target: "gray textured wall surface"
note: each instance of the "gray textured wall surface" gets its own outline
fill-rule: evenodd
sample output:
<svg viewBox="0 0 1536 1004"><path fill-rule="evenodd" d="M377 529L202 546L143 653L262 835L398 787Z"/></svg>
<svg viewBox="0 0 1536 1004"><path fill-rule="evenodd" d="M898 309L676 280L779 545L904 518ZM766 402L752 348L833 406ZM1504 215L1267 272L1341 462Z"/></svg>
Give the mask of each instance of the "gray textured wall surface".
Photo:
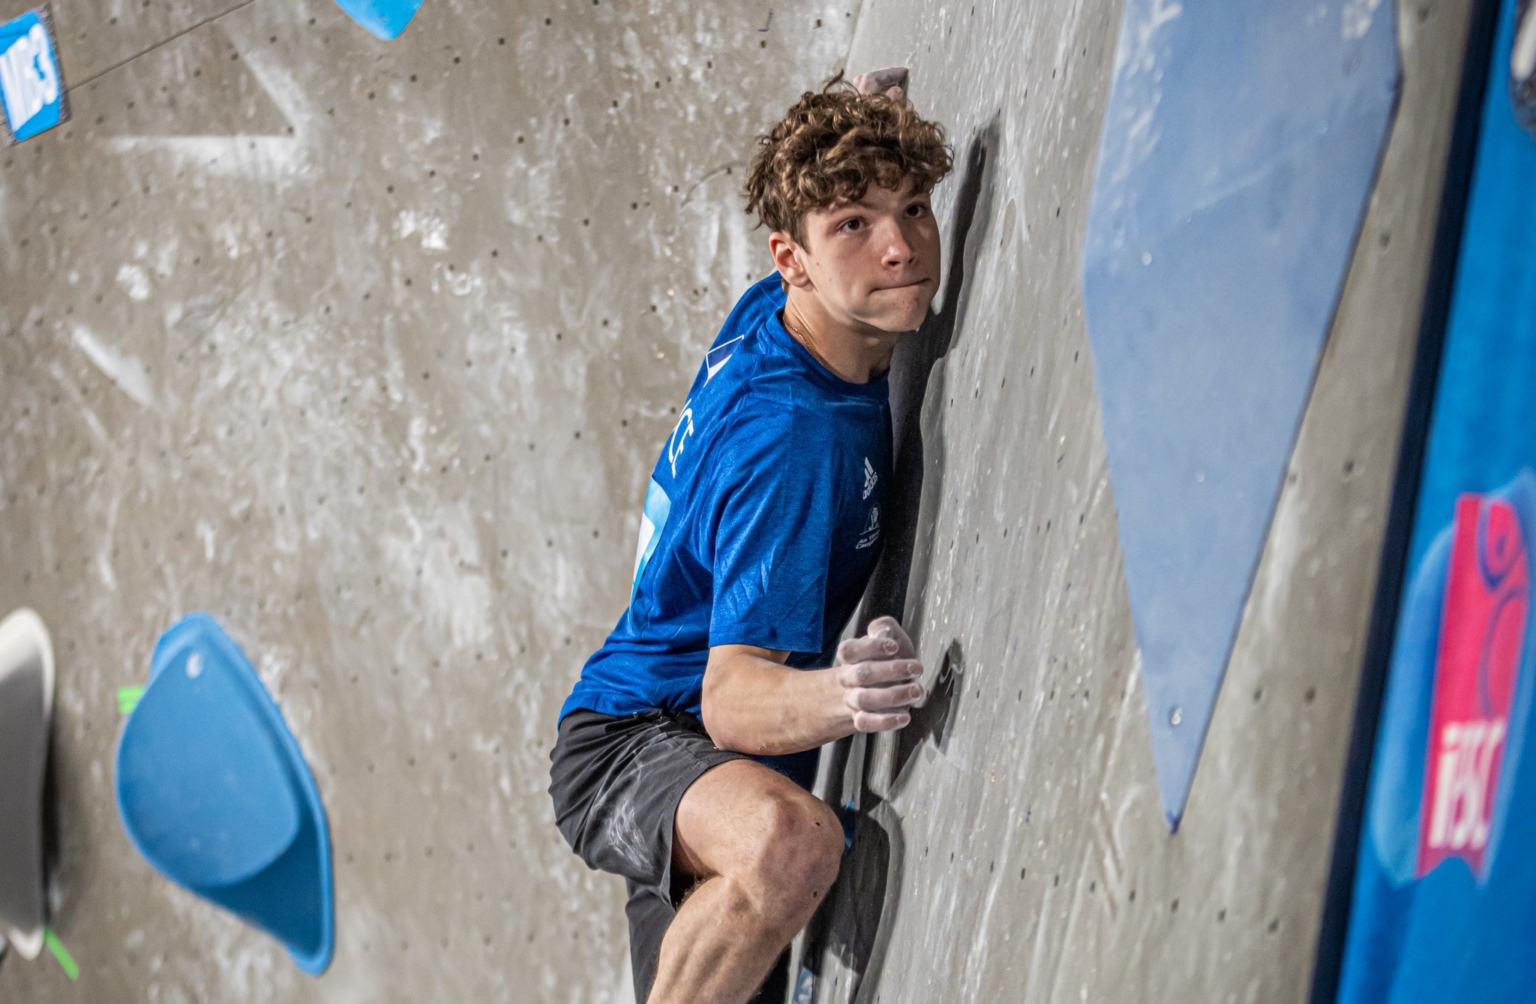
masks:
<svg viewBox="0 0 1536 1004"><path fill-rule="evenodd" d="M863 830L842 891L865 896L833 918L822 999L846 995L856 963L865 1001L1298 1001L1304 998L1469 0L1412 0L1402 5L1403 102L1181 831L1170 837L1158 809L1079 292L1078 255L1120 13L1118 3L900 0L744 4L608 0L480 6L430 0L399 42L376 43L323 0L148 4L64 0L55 7L75 121L0 158L0 607L37 606L59 645L58 773L63 831L59 930L83 966L73 985L50 963L0 962L0 1001L623 1001L628 981L619 882L586 872L555 834L543 789L556 705L624 602L643 482L702 351L738 290L767 263L735 197L750 135L836 66L912 65L916 103L949 125L961 165L938 201L965 277L941 294L946 352L918 381L925 473L907 615L927 659L964 668L917 730L871 750ZM339 933L335 967L319 982L300 977L272 942L160 880L125 842L111 800L117 686L143 681L154 637L190 609L213 611L249 650L311 758L334 825Z"/></svg>
<svg viewBox="0 0 1536 1004"><path fill-rule="evenodd" d="M919 734L874 742L864 773L861 828L825 948L819 1001L1286 1002L1307 1000L1340 785L1413 354L1470 4L1461 0L1401 4L1403 87L1400 109L1288 473L1182 824L1171 836L1158 803L1080 294L1079 255L1120 16L1117 4L942 4L933 0L866 0L848 62L854 67L909 63L919 104L950 125L960 152L981 151L971 212L963 178L946 190L945 216L969 223L961 289L945 293L947 353L915 374L893 369L893 387L911 387L924 471L910 582L900 606L930 669L949 654L964 671L940 691L941 708L915 721Z"/></svg>
<svg viewBox="0 0 1536 1004"><path fill-rule="evenodd" d="M59 1L54 8L74 121L0 156L0 609L30 603L47 618L59 650L57 757L63 833L59 932L83 968L73 985L50 960L0 962L0 1001L624 1001L629 977L620 880L589 873L561 842L544 789L558 703L625 603L644 482L702 353L738 292L768 269L763 238L750 232L737 193L752 136L847 55L854 0L727 4L689 0L554 0L494 5L429 1L399 41L377 43L326 0ZM112 801L117 686L144 682L153 640L182 612L211 610L248 650L310 757L334 828L338 933L335 966L320 982L300 976L275 943L161 880L126 842Z"/></svg>

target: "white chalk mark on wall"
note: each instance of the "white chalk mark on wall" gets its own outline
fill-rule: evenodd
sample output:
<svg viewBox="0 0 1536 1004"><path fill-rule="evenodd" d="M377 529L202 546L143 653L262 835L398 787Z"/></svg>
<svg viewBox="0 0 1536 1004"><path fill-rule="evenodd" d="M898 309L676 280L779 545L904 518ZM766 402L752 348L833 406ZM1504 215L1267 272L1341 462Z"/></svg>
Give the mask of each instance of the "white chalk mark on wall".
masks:
<svg viewBox="0 0 1536 1004"><path fill-rule="evenodd" d="M1346 0L1342 8L1342 37L1347 40L1359 39L1365 36L1370 30L1375 13L1382 0Z"/></svg>
<svg viewBox="0 0 1536 1004"><path fill-rule="evenodd" d="M394 225L395 234L403 239L418 235L421 248L425 250L446 251L448 230L444 221L434 214L407 209L399 213Z"/></svg>
<svg viewBox="0 0 1536 1004"><path fill-rule="evenodd" d="M1155 124L1155 115L1162 96L1158 59L1164 55L1162 29L1183 14L1182 4L1165 0L1154 0L1142 21L1135 25L1135 30L1123 32L1118 42L1115 62L1117 74L1123 70L1127 78L1140 78L1134 91L1140 98L1139 102L1128 108L1113 126L1127 137L1120 149L1120 159L1112 178L1121 180L1152 154L1162 136Z"/></svg>
<svg viewBox="0 0 1536 1004"><path fill-rule="evenodd" d="M115 385L137 403L146 408L153 408L154 400L147 369L141 361L134 356L123 354L103 342L92 332L83 325L76 324L71 333L74 342L93 364Z"/></svg>
<svg viewBox="0 0 1536 1004"><path fill-rule="evenodd" d="M210 175L244 177L255 181L298 175L308 166L306 139L312 117L301 89L288 71L259 49L240 53L245 65L289 124L291 135L120 136L107 140L108 150L122 155L157 154L170 157L178 168L200 170Z"/></svg>
<svg viewBox="0 0 1536 1004"><path fill-rule="evenodd" d="M147 274L140 267L130 264L124 264L119 269L116 278L118 283L133 301L140 302L147 300L150 294L150 286Z"/></svg>

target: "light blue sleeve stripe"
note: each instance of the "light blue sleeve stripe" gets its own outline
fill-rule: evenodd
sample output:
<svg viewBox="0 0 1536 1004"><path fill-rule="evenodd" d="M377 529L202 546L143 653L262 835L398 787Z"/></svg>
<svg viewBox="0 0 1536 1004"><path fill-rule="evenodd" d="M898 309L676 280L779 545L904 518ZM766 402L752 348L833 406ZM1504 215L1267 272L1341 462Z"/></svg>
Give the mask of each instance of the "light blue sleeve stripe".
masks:
<svg viewBox="0 0 1536 1004"><path fill-rule="evenodd" d="M637 589L643 571L656 550L661 533L665 526L670 513L670 499L653 477L649 482L642 515L631 598Z"/></svg>

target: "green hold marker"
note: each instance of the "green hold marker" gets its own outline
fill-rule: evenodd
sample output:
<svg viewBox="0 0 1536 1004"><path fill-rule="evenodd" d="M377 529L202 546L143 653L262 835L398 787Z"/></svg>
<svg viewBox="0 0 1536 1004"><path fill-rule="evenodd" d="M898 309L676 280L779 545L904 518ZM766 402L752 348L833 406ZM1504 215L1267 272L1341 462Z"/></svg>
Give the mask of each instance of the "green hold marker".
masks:
<svg viewBox="0 0 1536 1004"><path fill-rule="evenodd" d="M120 714L126 716L132 714L143 695L145 691L145 686L121 686L117 692L118 705Z"/></svg>
<svg viewBox="0 0 1536 1004"><path fill-rule="evenodd" d="M45 933L45 944L58 962L68 978L73 981L78 979L80 970L78 965L56 934L51 928L46 928Z"/></svg>

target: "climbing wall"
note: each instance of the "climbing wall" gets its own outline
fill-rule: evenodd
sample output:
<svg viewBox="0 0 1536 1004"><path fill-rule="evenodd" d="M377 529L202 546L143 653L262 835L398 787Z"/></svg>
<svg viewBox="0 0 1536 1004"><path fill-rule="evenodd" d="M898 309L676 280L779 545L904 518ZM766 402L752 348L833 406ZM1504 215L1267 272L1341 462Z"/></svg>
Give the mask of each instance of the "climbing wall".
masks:
<svg viewBox="0 0 1536 1004"><path fill-rule="evenodd" d="M912 552L876 582L875 605L902 611L935 675L936 697L905 735L853 751L845 775L860 816L854 851L820 949L810 951L819 1002L1307 1001L1353 710L1412 364L1470 5L1462 0L1407 2L1398 8L1401 99L1331 325L1248 598L1182 820L1171 835L1159 796L1079 277L1088 210L1121 22L1119 5L867 0L858 23L849 65L910 64L916 101L952 128L960 168L940 199L950 265L928 345L904 351L894 374L900 466L923 483L898 514ZM1204 3L1160 3L1132 32L1155 32L1161 19L1201 17ZM1357 31L1376 3L1318 6Z"/></svg>
<svg viewBox="0 0 1536 1004"><path fill-rule="evenodd" d="M377 41L327 0L59 0L52 7L71 121L0 154L0 613L27 603L47 619L59 655L55 766L62 836L53 925L81 967L75 983L51 960L0 959L0 1002L629 1001L621 882L587 872L557 836L544 790L558 704L625 602L645 478L701 354L737 293L768 264L736 196L752 135L847 56L856 3L551 0L488 5L429 0L396 42ZM299 739L328 809L335 854L336 961L319 982L301 975L275 942L166 882L127 843L112 799L118 687L145 683L155 637L190 610L213 612L250 656Z"/></svg>
<svg viewBox="0 0 1536 1004"><path fill-rule="evenodd" d="M586 872L555 834L543 790L557 704L625 601L645 477L703 349L738 291L767 264L736 198L751 135L832 69L910 65L916 103L951 129L958 169L937 195L949 260L938 316L900 356L893 383L910 496L896 507L911 548L876 581L874 602L903 612L932 668L937 696L908 732L854 752L844 776L861 813L856 845L814 953L820 1001L1303 1001L1307 988L1463 47L1469 0L1409 0L1398 8L1401 99L1177 834L1170 834L1158 795L1080 286L1083 241L1122 8L1063 0L756 2L574 0L479 6L428 0L396 42L381 42L322 0L60 1L53 10L71 121L0 155L0 610L30 604L50 622L58 654L56 769L61 832L54 926L81 966L76 983L48 961L0 960L0 1001L628 1001L630 994L619 881ZM275 943L165 882L127 845L111 801L118 687L144 682L153 640L181 614L202 608L226 623L282 706L326 799L335 850L338 948L322 980L303 978Z"/></svg>

